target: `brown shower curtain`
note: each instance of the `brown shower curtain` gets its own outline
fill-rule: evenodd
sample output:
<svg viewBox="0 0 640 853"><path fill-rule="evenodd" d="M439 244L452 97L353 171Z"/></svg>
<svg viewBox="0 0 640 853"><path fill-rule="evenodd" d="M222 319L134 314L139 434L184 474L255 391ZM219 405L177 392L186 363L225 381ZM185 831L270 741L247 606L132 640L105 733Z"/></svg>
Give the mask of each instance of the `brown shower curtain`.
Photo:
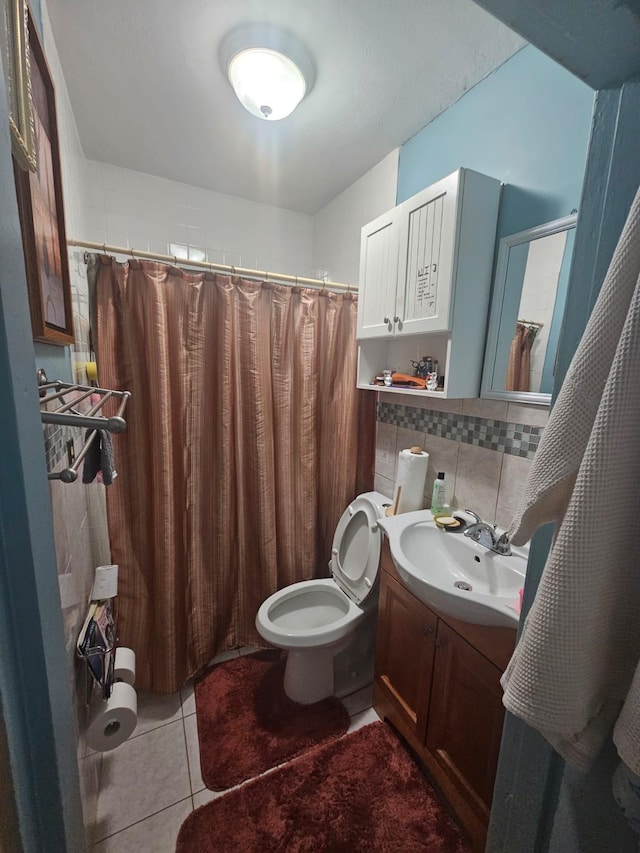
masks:
<svg viewBox="0 0 640 853"><path fill-rule="evenodd" d="M118 478L106 491L112 560L119 565L118 634L120 643L133 648L137 656L137 686L171 693L222 649L260 642L253 623L259 605L270 593L290 583L326 574L333 532L343 509L355 495L372 487L376 395L356 391L356 297L211 274L194 274L156 262L119 263L98 255L94 263L98 369L101 387L131 390L126 432L114 440Z"/></svg>
<svg viewBox="0 0 640 853"><path fill-rule="evenodd" d="M505 388L506 391L530 391L530 362L531 350L537 330L517 322L515 334L510 349Z"/></svg>

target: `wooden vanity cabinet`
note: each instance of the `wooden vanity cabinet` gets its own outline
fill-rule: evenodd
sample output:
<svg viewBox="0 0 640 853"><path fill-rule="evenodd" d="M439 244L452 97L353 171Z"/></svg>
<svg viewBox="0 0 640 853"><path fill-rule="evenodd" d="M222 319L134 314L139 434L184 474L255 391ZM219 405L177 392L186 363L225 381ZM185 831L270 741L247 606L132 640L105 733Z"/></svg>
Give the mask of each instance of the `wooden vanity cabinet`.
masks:
<svg viewBox="0 0 640 853"><path fill-rule="evenodd" d="M437 626L437 617L399 583L391 578L383 577L381 581L377 635L376 666L376 679L399 707L407 722L409 731L416 734L421 741L425 739L429 695L431 689Z"/></svg>
<svg viewBox="0 0 640 853"><path fill-rule="evenodd" d="M465 828L475 850L484 850L504 718L500 679L515 646L515 630L472 625L440 614L428 607L405 587L398 576L385 539L382 554L373 706L379 715L395 727L415 752Z"/></svg>

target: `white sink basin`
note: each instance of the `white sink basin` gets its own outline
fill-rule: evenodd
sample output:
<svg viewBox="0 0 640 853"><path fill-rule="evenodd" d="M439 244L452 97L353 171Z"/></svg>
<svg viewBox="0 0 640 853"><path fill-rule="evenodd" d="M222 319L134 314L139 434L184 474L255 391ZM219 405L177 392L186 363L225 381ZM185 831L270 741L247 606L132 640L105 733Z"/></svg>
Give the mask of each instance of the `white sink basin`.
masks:
<svg viewBox="0 0 640 853"><path fill-rule="evenodd" d="M445 614L470 623L492 626L517 627L519 619L519 590L523 589L527 563L526 551L516 548L511 556L500 555L466 537L463 532L447 531L437 527L429 511L418 511L381 519L378 523L388 536L392 557L399 574L406 586L422 601Z"/></svg>

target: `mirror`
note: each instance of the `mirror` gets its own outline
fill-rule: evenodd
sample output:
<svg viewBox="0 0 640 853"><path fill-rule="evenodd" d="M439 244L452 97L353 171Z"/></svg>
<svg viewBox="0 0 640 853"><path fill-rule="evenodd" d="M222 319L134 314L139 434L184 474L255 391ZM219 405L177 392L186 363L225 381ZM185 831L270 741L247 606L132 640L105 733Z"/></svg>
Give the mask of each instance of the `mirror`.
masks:
<svg viewBox="0 0 640 853"><path fill-rule="evenodd" d="M577 214L572 215L505 237L500 241L495 282L491 305L481 397L550 405L559 336L564 314L569 273L573 249Z"/></svg>

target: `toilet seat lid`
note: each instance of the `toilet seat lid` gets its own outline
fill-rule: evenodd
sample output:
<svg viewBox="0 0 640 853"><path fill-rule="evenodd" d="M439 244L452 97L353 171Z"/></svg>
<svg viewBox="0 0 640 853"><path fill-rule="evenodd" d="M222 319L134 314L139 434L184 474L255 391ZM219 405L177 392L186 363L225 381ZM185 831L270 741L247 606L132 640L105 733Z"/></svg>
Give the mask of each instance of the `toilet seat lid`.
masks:
<svg viewBox="0 0 640 853"><path fill-rule="evenodd" d="M363 601L373 589L379 568L382 533L378 525L380 510L371 498L359 495L345 510L338 523L333 541L330 565L333 577L343 591L357 604Z"/></svg>

